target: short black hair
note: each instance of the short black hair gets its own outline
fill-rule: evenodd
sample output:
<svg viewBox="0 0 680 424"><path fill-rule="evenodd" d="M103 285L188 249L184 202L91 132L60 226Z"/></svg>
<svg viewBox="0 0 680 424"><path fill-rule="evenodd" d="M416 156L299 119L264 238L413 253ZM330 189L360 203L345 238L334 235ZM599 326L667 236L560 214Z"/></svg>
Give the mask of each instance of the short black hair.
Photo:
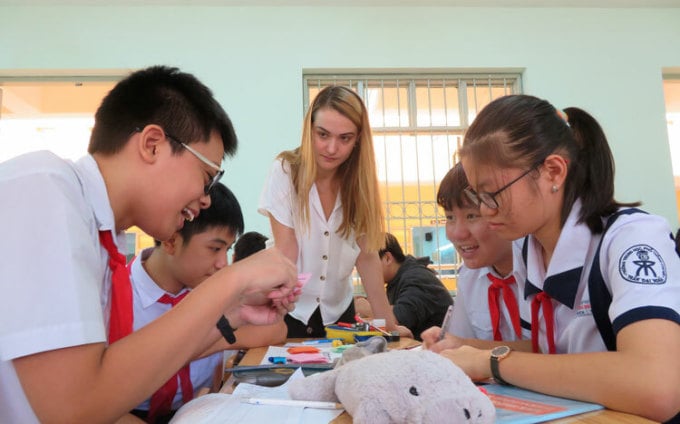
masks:
<svg viewBox="0 0 680 424"><path fill-rule="evenodd" d="M266 248L266 242L269 238L256 231L249 231L240 236L234 245L233 260L235 262L245 258L257 252Z"/></svg>
<svg viewBox="0 0 680 424"><path fill-rule="evenodd" d="M182 237L185 244L189 242L192 236L206 231L210 228L217 227L227 227L237 238L244 230L244 220L241 208L239 203L232 191L222 183L218 183L210 190L211 206L203 210L192 222L187 221L179 232Z"/></svg>
<svg viewBox="0 0 680 424"><path fill-rule="evenodd" d="M469 207L476 208L478 207L469 199L465 193L465 189L470 187L462 165L459 161L446 174L441 181L438 190L436 199L438 204L446 211L452 211L454 207L463 208Z"/></svg>
<svg viewBox="0 0 680 424"><path fill-rule="evenodd" d="M207 142L213 130L221 136L225 155L233 156L237 148L237 138L232 124L227 114L213 96L212 91L192 75L173 67L153 66L133 73L119 82L114 87L104 98L95 115L95 121L87 152L108 155L120 152L134 132L150 124L160 125L166 132L184 143ZM182 149L181 144L169 143L176 154Z"/></svg>
<svg viewBox="0 0 680 424"><path fill-rule="evenodd" d="M381 259L385 253L389 252L394 258L400 264L404 262L406 258L401 246L395 236L390 233L385 233L385 247L379 250L379 255Z"/></svg>

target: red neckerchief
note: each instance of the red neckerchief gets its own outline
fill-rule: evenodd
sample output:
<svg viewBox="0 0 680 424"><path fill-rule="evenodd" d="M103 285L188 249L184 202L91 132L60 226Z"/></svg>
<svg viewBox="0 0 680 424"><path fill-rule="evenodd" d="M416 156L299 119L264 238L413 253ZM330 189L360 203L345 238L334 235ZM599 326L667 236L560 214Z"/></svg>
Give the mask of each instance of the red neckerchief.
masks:
<svg viewBox="0 0 680 424"><path fill-rule="evenodd" d="M489 309L493 331L494 340L499 341L503 340L500 329L500 318L501 314L500 309L499 298L502 293L503 300L509 312L511 320L511 324L517 336L518 340L521 340L521 335L520 320L517 300L513 292L511 285L516 283L514 276L510 276L504 279L496 277L492 273L488 273L487 276L491 283L488 289L488 299Z"/></svg>

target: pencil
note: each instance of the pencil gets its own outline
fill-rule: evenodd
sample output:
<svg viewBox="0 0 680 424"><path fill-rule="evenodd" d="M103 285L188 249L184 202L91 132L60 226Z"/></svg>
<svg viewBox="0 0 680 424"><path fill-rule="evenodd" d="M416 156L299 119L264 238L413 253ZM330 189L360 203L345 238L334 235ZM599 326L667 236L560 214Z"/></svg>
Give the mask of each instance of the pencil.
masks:
<svg viewBox="0 0 680 424"><path fill-rule="evenodd" d="M259 398L246 398L244 402L257 405L266 405L289 406L319 409L344 409L341 403L331 402L299 400L281 399Z"/></svg>
<svg viewBox="0 0 680 424"><path fill-rule="evenodd" d="M441 328L440 334L438 340L439 341L443 340L444 338L452 316L453 310L453 304L448 307L448 308L442 323Z"/></svg>

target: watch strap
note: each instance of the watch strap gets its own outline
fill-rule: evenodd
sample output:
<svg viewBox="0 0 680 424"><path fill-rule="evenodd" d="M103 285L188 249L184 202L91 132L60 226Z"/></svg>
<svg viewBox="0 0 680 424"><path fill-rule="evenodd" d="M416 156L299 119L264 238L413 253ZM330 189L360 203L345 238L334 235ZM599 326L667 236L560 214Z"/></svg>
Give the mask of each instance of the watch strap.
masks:
<svg viewBox="0 0 680 424"><path fill-rule="evenodd" d="M236 342L236 338L234 332L236 329L232 328L227 318L223 315L218 321L216 325L218 329L225 339L229 344L233 344Z"/></svg>
<svg viewBox="0 0 680 424"><path fill-rule="evenodd" d="M490 367L493 379L498 383L502 385L512 385L506 381L501 377L499 369L499 364L500 362L498 357L492 355L490 358Z"/></svg>

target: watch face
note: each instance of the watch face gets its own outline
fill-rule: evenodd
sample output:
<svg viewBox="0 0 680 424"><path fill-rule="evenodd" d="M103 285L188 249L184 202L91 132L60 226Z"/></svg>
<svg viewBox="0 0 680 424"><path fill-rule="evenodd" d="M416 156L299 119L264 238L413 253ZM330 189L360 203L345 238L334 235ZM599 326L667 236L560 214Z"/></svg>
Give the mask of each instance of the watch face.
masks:
<svg viewBox="0 0 680 424"><path fill-rule="evenodd" d="M511 349L507 346L499 346L495 348L491 351L491 355L494 357L499 358L503 358L509 354Z"/></svg>

